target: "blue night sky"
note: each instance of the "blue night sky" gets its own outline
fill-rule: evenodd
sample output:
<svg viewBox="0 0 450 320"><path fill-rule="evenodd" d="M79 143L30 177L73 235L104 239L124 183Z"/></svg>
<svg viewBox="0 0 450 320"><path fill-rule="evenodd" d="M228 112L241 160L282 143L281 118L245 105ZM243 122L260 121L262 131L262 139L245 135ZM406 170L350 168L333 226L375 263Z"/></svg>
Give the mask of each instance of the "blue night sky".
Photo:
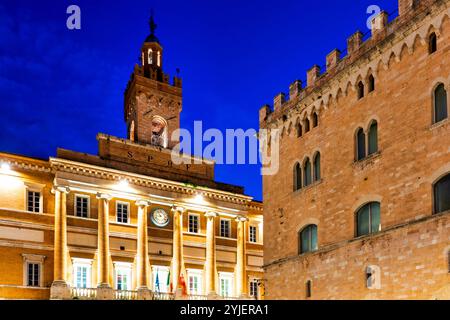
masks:
<svg viewBox="0 0 450 320"><path fill-rule="evenodd" d="M148 21L151 7L155 12L155 19L158 25L157 34L164 48L164 70L172 76L179 67L183 81L183 110L181 118L181 126L191 130L195 120L203 120L203 128L218 128L223 131L228 128L258 128L258 110L264 103L272 104L273 97L281 91L288 92L288 86L294 79L306 79L306 70L315 64L324 65L326 55L335 48L345 50L347 37L359 29L366 33L367 6L374 4L391 13L397 9L397 0L294 1L228 0L169 1L43 0L39 1L1 0L0 5L0 151L8 152L43 158L55 155L58 147L95 154L97 150L96 134L100 132L126 138L126 128L123 115L123 93L134 65L138 60L142 43L149 32ZM262 200L260 169L258 165L217 165L216 180L244 186L247 194ZM82 14L82 30L73 31L66 29L66 8L72 4L80 5Z"/></svg>

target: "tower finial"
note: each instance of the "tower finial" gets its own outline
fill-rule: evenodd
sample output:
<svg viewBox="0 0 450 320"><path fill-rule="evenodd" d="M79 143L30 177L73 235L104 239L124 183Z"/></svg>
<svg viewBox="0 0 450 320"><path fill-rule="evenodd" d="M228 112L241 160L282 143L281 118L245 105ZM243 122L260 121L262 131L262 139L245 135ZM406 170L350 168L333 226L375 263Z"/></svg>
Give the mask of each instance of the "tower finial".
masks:
<svg viewBox="0 0 450 320"><path fill-rule="evenodd" d="M155 31L157 27L157 25L154 21L154 12L152 8L151 10L151 14L149 23L151 34L152 35L154 35Z"/></svg>
<svg viewBox="0 0 450 320"><path fill-rule="evenodd" d="M159 41L155 34L155 31L157 27L157 25L154 20L154 13L152 8L150 18L149 20L150 34L146 39L145 42L149 42L147 43L154 42L159 43Z"/></svg>

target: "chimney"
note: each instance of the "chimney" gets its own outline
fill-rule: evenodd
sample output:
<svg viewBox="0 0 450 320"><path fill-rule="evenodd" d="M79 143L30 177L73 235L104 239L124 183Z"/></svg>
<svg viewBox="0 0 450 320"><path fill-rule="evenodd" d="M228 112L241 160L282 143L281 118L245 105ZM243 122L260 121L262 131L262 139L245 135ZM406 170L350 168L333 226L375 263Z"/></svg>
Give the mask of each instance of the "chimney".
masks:
<svg viewBox="0 0 450 320"><path fill-rule="evenodd" d="M290 85L289 90L289 95L290 99L291 99L297 96L301 90L302 88L302 83L300 80L296 80Z"/></svg>
<svg viewBox="0 0 450 320"><path fill-rule="evenodd" d="M336 66L340 59L340 55L341 53L337 48L327 55L326 60L326 67L327 71L331 70L332 69Z"/></svg>
<svg viewBox="0 0 450 320"><path fill-rule="evenodd" d="M274 111L276 112L280 110L285 101L285 94L283 93L279 93L274 99Z"/></svg>
<svg viewBox="0 0 450 320"><path fill-rule="evenodd" d="M378 15L373 18L371 22L371 26L372 36L379 32L383 31L386 27L388 23L388 13L385 11L381 11Z"/></svg>
<svg viewBox="0 0 450 320"><path fill-rule="evenodd" d="M358 31L355 33L347 39L347 50L349 55L358 50L360 47L363 41L362 42L363 35L361 31Z"/></svg>
<svg viewBox="0 0 450 320"><path fill-rule="evenodd" d="M307 86L309 87L313 86L315 82L320 75L320 68L318 65L314 65L312 68L307 71Z"/></svg>

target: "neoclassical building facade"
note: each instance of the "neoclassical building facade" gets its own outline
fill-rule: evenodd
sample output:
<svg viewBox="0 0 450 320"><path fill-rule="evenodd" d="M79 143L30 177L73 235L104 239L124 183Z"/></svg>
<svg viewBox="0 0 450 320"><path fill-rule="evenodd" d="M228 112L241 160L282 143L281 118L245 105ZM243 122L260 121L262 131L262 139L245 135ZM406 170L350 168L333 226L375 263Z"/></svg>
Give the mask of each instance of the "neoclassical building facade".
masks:
<svg viewBox="0 0 450 320"><path fill-rule="evenodd" d="M279 134L280 169L277 175L263 177L264 213L264 262L266 299L450 299L450 97L450 0L399 0L398 15L394 18L383 11L373 19L370 37L366 38L358 31L347 40L347 54L343 58L338 50L333 50L326 58L326 71L315 66L307 72L307 83L304 88L299 80L289 87L289 99L283 93L275 96L273 109L266 105L260 109L260 127ZM270 151L276 145L270 138L264 146Z"/></svg>
<svg viewBox="0 0 450 320"><path fill-rule="evenodd" d="M217 299L262 298L263 231L262 204L245 195L243 188L214 181L214 162L181 154L193 163L176 164L172 161L171 150L178 140L169 139L180 124L179 120L182 104L182 83L180 78L174 77L172 82L163 71L163 50L154 32L156 27L152 18L150 22L151 33L142 45L142 62L136 66L126 89L124 114L128 129L127 140L103 134L97 136L99 150L97 156L58 148L57 156L49 159L37 159L0 152L0 299Z"/></svg>

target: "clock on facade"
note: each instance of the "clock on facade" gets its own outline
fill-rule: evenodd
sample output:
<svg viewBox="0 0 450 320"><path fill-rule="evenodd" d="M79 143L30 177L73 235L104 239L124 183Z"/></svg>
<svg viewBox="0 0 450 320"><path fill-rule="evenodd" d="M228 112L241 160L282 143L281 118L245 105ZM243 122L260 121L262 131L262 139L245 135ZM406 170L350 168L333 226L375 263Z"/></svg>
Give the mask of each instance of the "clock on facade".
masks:
<svg viewBox="0 0 450 320"><path fill-rule="evenodd" d="M169 223L169 217L168 213L164 210L160 208L156 208L152 210L151 215L151 220L156 226L160 227L164 227L168 225Z"/></svg>

